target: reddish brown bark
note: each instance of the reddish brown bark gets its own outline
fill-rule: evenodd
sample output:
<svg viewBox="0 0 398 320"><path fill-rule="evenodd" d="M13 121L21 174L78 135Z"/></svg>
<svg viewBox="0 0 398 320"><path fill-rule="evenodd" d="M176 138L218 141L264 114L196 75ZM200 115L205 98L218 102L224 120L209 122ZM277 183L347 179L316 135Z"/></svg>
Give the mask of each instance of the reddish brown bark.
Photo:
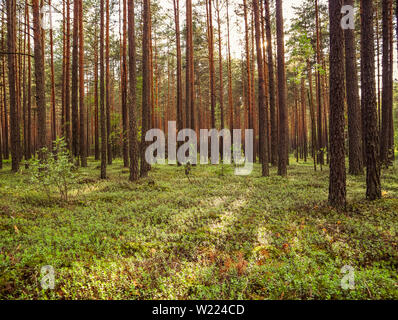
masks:
<svg viewBox="0 0 398 320"><path fill-rule="evenodd" d="M269 176L268 148L268 140L266 134L266 125L268 122L268 111L266 108L265 81L263 61L262 43L261 39L260 18L258 0L253 0L253 5L255 25L255 33L257 53L258 85L258 107L259 133L259 137L260 157L262 165L262 176Z"/></svg>
<svg viewBox="0 0 398 320"><path fill-rule="evenodd" d="M282 0L276 0L276 12L277 34L277 44L278 52L277 56L278 64L278 92L279 114L279 148L278 175L285 176L287 175L288 156L288 117L286 97L286 85L285 66L284 43L284 30L283 21Z"/></svg>
<svg viewBox="0 0 398 320"><path fill-rule="evenodd" d="M39 4L38 0L32 0L33 18L34 42L35 73L36 85L37 122L36 125L37 126L38 146L36 146L40 149L46 147L46 136L47 132L46 127L46 112L45 89L45 81L43 53L42 42L42 31L40 23L40 11ZM39 157L43 158L44 157L43 153L39 152ZM17 124L18 128L20 126Z"/></svg>

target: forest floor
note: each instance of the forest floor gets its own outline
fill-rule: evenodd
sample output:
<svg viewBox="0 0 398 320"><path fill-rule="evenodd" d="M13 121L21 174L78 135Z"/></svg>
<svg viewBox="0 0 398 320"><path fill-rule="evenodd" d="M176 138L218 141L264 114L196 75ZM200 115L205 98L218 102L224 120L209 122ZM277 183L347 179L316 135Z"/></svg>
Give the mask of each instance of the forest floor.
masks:
<svg viewBox="0 0 398 320"><path fill-rule="evenodd" d="M278 177L273 167L269 178L260 178L260 167L256 166L251 176L243 177L235 176L231 166L194 166L188 180L183 167L167 166L155 166L148 177L136 183L128 183L128 171L118 159L108 168L109 180L99 180L99 163L90 159L88 169L80 169L77 183L73 188L69 202L61 203L55 194L50 200L40 187L30 182L28 169L17 174L12 174L8 163L0 173L0 299L281 299L398 299L398 163L394 168L384 171L382 177L383 199L372 203L365 200L365 177L347 176L349 206L346 212L338 212L327 206L328 188L328 170L314 172L311 164L296 164L292 158L287 178ZM41 267L49 264L55 269L55 289L43 290L40 285ZM340 271L345 264L353 267L355 279L354 289L342 290L341 281L346 274Z"/></svg>

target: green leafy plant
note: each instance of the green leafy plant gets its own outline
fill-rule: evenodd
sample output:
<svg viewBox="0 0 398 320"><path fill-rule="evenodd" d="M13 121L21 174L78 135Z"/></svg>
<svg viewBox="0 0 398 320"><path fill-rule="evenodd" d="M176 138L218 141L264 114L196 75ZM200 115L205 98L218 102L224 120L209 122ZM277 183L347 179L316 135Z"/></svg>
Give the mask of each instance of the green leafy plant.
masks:
<svg viewBox="0 0 398 320"><path fill-rule="evenodd" d="M43 160L38 159L34 159L29 162L29 166L31 169L31 180L34 184L38 184L43 187L50 200L53 190L56 189L60 196L61 200L67 202L68 200L68 195L72 185L75 183L76 174L74 172L74 165L70 161L70 154L63 137L54 141L54 152L49 151L46 147L41 150L43 156Z"/></svg>

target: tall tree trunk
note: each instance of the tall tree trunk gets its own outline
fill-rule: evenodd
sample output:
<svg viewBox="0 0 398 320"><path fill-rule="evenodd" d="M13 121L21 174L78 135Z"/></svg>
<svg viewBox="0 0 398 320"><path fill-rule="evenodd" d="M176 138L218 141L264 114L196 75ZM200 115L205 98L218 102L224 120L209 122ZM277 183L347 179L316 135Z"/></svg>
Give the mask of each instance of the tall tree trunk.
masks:
<svg viewBox="0 0 398 320"><path fill-rule="evenodd" d="M312 73L311 64L309 59L307 59L307 67L308 79L309 87L308 98L310 106L311 128L311 145L312 155L314 163L314 169L316 172L317 168L317 159L316 155L317 149L317 137L316 128L315 109L313 99L313 92Z"/></svg>
<svg viewBox="0 0 398 320"><path fill-rule="evenodd" d="M378 0L375 6L376 16L375 22L376 26L376 42L377 48L376 46L377 64L377 94L378 114L378 127L379 133L381 130L381 84L380 80L381 76L380 71L380 42L379 21L379 2ZM363 139L363 144L364 142L364 137Z"/></svg>
<svg viewBox="0 0 398 320"><path fill-rule="evenodd" d="M317 68L316 77L317 87L316 85L317 91L317 100L318 108L317 113L318 119L318 139L317 143L318 149L318 162L321 166L321 170L324 163L324 153L323 149L325 146L323 136L322 113L323 115L322 100L322 96L321 91L322 93L321 74L319 70L321 64L320 33L319 10L319 4L318 0L315 0L316 29L316 52Z"/></svg>
<svg viewBox="0 0 398 320"><path fill-rule="evenodd" d="M78 82L79 78L78 69L78 58L79 60L78 51L79 28L78 21L79 23L78 14L78 1L74 1L73 6L73 19L72 42L71 81L71 115L70 119L71 123L71 142L72 154L75 158L79 156L79 123L78 102L79 104L78 95L79 86Z"/></svg>
<svg viewBox="0 0 398 320"><path fill-rule="evenodd" d="M274 65L273 57L272 34L271 29L270 10L269 6L270 0L264 0L265 14L265 24L268 58L269 87L270 107L270 122L271 144L271 148L270 152L271 156L271 164L276 166L278 162L278 139L277 124L276 109L275 88Z"/></svg>
<svg viewBox="0 0 398 320"><path fill-rule="evenodd" d="M330 166L329 189L329 202L331 206L338 208L344 208L346 205L346 182L345 159L345 142L344 131L345 127L344 108L345 89L344 84L344 34L341 25L341 9L343 4L343 0L329 0L330 43L330 135Z"/></svg>
<svg viewBox="0 0 398 320"><path fill-rule="evenodd" d="M268 122L268 111L266 108L265 81L263 61L262 43L261 38L260 20L259 7L258 0L253 0L253 5L255 25L255 33L257 53L258 85L258 95L259 131L259 152L262 165L262 176L269 176L268 146L266 132L266 125Z"/></svg>
<svg viewBox="0 0 398 320"><path fill-rule="evenodd" d="M84 75L84 40L83 17L83 0L79 0L79 101L80 123L80 159L82 167L87 167L87 150L86 146L87 142L87 134L88 128L86 122L86 117L87 117L85 104L84 101L85 94Z"/></svg>
<svg viewBox="0 0 398 320"><path fill-rule="evenodd" d="M220 4L220 0L216 0L217 23L218 39L218 52L219 58L218 56L219 64L219 97L220 119L220 129L223 130L225 126L224 119L224 95L223 76L223 72L222 49L222 45L221 28L220 9L221 11ZM221 160L223 160L223 151L222 153L224 142L224 137L220 137L220 148Z"/></svg>
<svg viewBox="0 0 398 320"><path fill-rule="evenodd" d="M182 72L181 49L180 31L179 18L179 0L173 0L174 10L175 24L176 40L177 72L177 111L176 109L177 115L177 130L179 131L183 129L183 122L182 99Z"/></svg>
<svg viewBox="0 0 398 320"><path fill-rule="evenodd" d="M129 166L128 139L128 122L127 99L127 4L126 0L123 0L123 29L122 52L122 112L123 134L123 158L124 166L127 167Z"/></svg>
<svg viewBox="0 0 398 320"><path fill-rule="evenodd" d="M389 161L392 165L395 159L394 140L394 130L393 107L393 103L394 97L393 93L394 81L393 77L394 67L393 63L394 61L394 42L393 37L394 39L393 28L393 0L391 0L390 5L389 27L390 41L390 63L389 61L390 67L389 80L390 84L389 91L389 96L391 101L389 111L389 120L390 120L388 148L389 152L388 157L389 157Z"/></svg>
<svg viewBox="0 0 398 320"><path fill-rule="evenodd" d="M100 63L99 61L100 67L100 113L101 135L101 173L100 175L101 179L106 179L107 175L106 176L107 156L107 138L105 106L105 81L104 58L104 27L105 23L104 10L104 0L100 0Z"/></svg>
<svg viewBox="0 0 398 320"><path fill-rule="evenodd" d="M362 72L361 77L361 89L362 87L361 103L363 118L363 126L365 141L365 147L366 183L367 187L366 196L369 200L381 199L380 167L379 156L379 133L377 129L377 106L375 84L375 61L373 21L373 0L361 0L361 68Z"/></svg>
<svg viewBox="0 0 398 320"><path fill-rule="evenodd" d="M194 121L195 123L194 114L194 78L194 68L193 45L193 35L192 12L192 0L186 0L186 20L187 26L186 33L187 31L186 38L187 43L186 48L186 98L185 96L186 104L186 127L189 128L194 129Z"/></svg>
<svg viewBox="0 0 398 320"><path fill-rule="evenodd" d="M229 126L230 130L234 130L234 106L233 102L232 81L232 73L231 52L230 33L230 29L229 8L229 0L226 0L227 22L227 37L228 69L228 97L229 119Z"/></svg>
<svg viewBox="0 0 398 320"><path fill-rule="evenodd" d="M49 38L50 40L50 63L51 85L51 138L53 142L57 139L56 124L56 116L55 95L55 90L54 69L53 39L52 20L52 14L51 0L49 0L48 3L50 10L49 16L50 22Z"/></svg>
<svg viewBox="0 0 398 320"><path fill-rule="evenodd" d="M27 15L29 14L27 1L25 1L24 21L23 36L23 50L24 56L22 57L23 61L23 67L22 65L23 75L23 109L22 113L23 119L23 144L24 152L25 168L28 168L28 164L27 161L29 160L28 143L28 136L27 132L28 128L27 123L27 108L28 100L27 102L28 96L27 89L26 64L27 59L26 58L27 32L28 27L27 20Z"/></svg>
<svg viewBox="0 0 398 320"><path fill-rule="evenodd" d="M64 130L65 134L65 138L68 149L71 150L71 125L70 120L71 122L70 107L70 0L66 0L66 20L65 53L65 78L64 76L65 82L65 126Z"/></svg>
<svg viewBox="0 0 398 320"><path fill-rule="evenodd" d="M45 83L44 64L42 42L42 31L40 21L40 15L39 0L32 0L33 18L34 40L34 49L35 67L36 89L37 118L37 122L38 148L41 149L46 146L46 112L45 89ZM44 156L42 152L39 152L39 156L42 160ZM18 129L19 133L19 126L17 123Z"/></svg>
<svg viewBox="0 0 398 320"><path fill-rule="evenodd" d="M150 130L151 124L151 62L150 64L151 56L151 47L150 43L151 39L151 30L150 15L151 11L150 6L150 0L143 0L143 9L142 13L143 27L142 45L143 59L142 65L143 69L143 80L142 103L142 123L141 146L141 158L140 177L146 177L150 169L150 165L146 162L145 155L147 144L145 140L145 136L148 130Z"/></svg>
<svg viewBox="0 0 398 320"><path fill-rule="evenodd" d="M94 142L95 146L94 148L95 160L100 160L99 134L99 113L98 106L99 108L98 99L98 39L97 28L95 28L94 54L94 136L95 140Z"/></svg>
<svg viewBox="0 0 398 320"><path fill-rule="evenodd" d="M250 51L249 42L249 32L247 6L247 1L243 0L244 10L245 32L245 44L246 62L247 84L247 89L246 93L247 97L247 117L245 117L247 120L247 124L246 129L253 129L252 120L252 91L251 93L252 84L253 78L252 80L251 65ZM249 159L249 162L255 162L255 152L253 149L253 159Z"/></svg>
<svg viewBox="0 0 398 320"><path fill-rule="evenodd" d="M19 124L17 110L17 103L16 84L16 80L15 76L16 72L15 60L16 46L15 40L16 36L16 0L6 0L7 14L7 43L8 49L11 54L8 55L8 67L9 89L10 113L11 141L12 172L17 172L19 169L20 136L19 129Z"/></svg>
<svg viewBox="0 0 398 320"><path fill-rule="evenodd" d="M382 61L382 81L383 85L382 96L382 121L381 130L380 153L380 158L383 165L388 166L389 164L389 146L390 130L391 126L390 121L391 121L390 116L392 108L392 97L391 93L392 81L392 66L390 62L390 53L393 49L390 47L391 43L390 38L391 36L389 27L391 4L391 0L382 0L382 24L383 42L382 46L383 50Z"/></svg>
<svg viewBox="0 0 398 320"><path fill-rule="evenodd" d="M287 175L288 153L288 118L286 90L285 60L284 41L283 11L282 6L282 0L276 0L276 21L277 27L278 67L278 91L279 113L279 152L278 171L278 175L285 176Z"/></svg>
<svg viewBox="0 0 398 320"><path fill-rule="evenodd" d="M355 36L354 30L350 29L346 29L344 33L345 39L345 57L346 79L347 104L348 106L348 120L349 142L349 174L358 175L363 172L363 162L362 139L362 134L361 111L359 99L358 76L358 72L356 59ZM345 0L343 4L347 5L354 6L354 0Z"/></svg>
<svg viewBox="0 0 398 320"><path fill-rule="evenodd" d="M106 31L105 49L106 79L106 118L107 140L107 154L108 164L111 165L113 157L112 152L112 142L110 137L111 135L111 112L110 108L111 100L110 94L111 92L110 81L111 83L110 76L110 52L109 41L110 13L109 0L106 0L106 27L105 25Z"/></svg>
<svg viewBox="0 0 398 320"><path fill-rule="evenodd" d="M214 54L214 34L213 29L212 6L212 0L208 0L207 3L208 18L208 22L209 54L209 67L210 85L210 89L211 111L211 128L213 129L216 127L215 122L215 114L216 100L215 81L215 77Z"/></svg>
<svg viewBox="0 0 398 320"><path fill-rule="evenodd" d="M72 109L72 155L77 158L79 154L79 129L78 98L79 83L78 82L78 63L79 57L78 53L79 27L79 0L74 0L73 17L73 28L72 51L72 97L71 101Z"/></svg>
<svg viewBox="0 0 398 320"><path fill-rule="evenodd" d="M139 163L139 149L137 137L137 131L136 90L136 55L135 32L134 4L134 0L128 0L128 30L129 52L129 96L129 144L129 149L130 181L136 181L139 176L138 161Z"/></svg>

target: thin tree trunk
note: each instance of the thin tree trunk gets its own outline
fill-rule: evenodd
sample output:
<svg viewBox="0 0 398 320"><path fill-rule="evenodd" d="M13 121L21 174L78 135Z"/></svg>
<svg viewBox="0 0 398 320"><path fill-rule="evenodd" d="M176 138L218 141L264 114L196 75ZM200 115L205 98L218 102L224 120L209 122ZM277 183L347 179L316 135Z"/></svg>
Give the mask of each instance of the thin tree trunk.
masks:
<svg viewBox="0 0 398 320"><path fill-rule="evenodd" d="M87 167L87 150L86 146L87 142L87 134L88 128L86 122L86 118L87 116L86 111L86 107L84 101L85 94L84 75L84 39L83 16L83 0L79 0L79 101L80 123L80 159L82 167Z"/></svg>
<svg viewBox="0 0 398 320"><path fill-rule="evenodd" d="M210 84L210 88L211 108L211 128L213 129L216 127L215 122L216 95L215 88L215 78L214 55L214 36L213 31L212 4L212 0L207 0L208 16L208 22L209 20L208 26L209 32L208 30L209 46L209 62Z"/></svg>
<svg viewBox="0 0 398 320"><path fill-rule="evenodd" d="M194 68L193 45L193 34L192 11L192 0L186 0L186 17L187 29L186 39L187 43L186 48L186 98L185 96L186 104L186 127L189 128L194 129L194 121L195 123L194 114L194 78Z"/></svg>
<svg viewBox="0 0 398 320"><path fill-rule="evenodd" d="M128 122L127 99L127 4L126 0L123 0L123 31L122 54L122 112L123 134L123 158L124 166L127 167L129 166L128 139L128 126L129 120Z"/></svg>
<svg viewBox="0 0 398 320"><path fill-rule="evenodd" d="M176 38L177 72L177 111L176 109L177 115L177 130L179 131L183 129L183 125L182 102L182 73L181 50L180 30L179 19L179 0L173 0L174 10L175 24Z"/></svg>
<svg viewBox="0 0 398 320"><path fill-rule="evenodd" d="M70 0L66 0L66 26L65 61L65 119L65 129L64 127L65 134L65 138L68 149L71 150L71 131L70 99Z"/></svg>
<svg viewBox="0 0 398 320"><path fill-rule="evenodd" d="M79 88L78 83L78 58L79 60L78 51L79 27L79 4L78 0L74 0L73 19L73 28L72 51L72 99L71 103L72 107L72 155L77 158L79 154L79 125L78 116L79 118L78 109L78 92Z"/></svg>
<svg viewBox="0 0 398 320"><path fill-rule="evenodd" d="M318 114L317 112L318 118L318 139L317 143L318 149L318 162L321 166L321 170L324 163L324 153L323 149L325 146L323 136L322 113L323 115L322 103L322 99L321 90L322 92L321 75L319 69L321 65L320 40L320 30L319 13L319 9L318 0L315 0L315 4L316 26L316 55L317 65L318 65L316 74L317 84L317 94Z"/></svg>
<svg viewBox="0 0 398 320"><path fill-rule="evenodd" d="M301 102L302 124L301 122L302 129L303 149L303 153L304 161L307 162L308 150L308 143L307 122L307 112L305 88L305 81L303 76L301 79Z"/></svg>
<svg viewBox="0 0 398 320"><path fill-rule="evenodd" d="M135 32L134 5L134 0L128 0L128 29L129 51L129 97L129 149L130 181L136 181L139 176L138 164L139 160L139 148L137 138L137 130L136 91L136 55Z"/></svg>
<svg viewBox="0 0 398 320"><path fill-rule="evenodd" d="M233 102L232 81L232 73L231 52L230 33L230 29L229 8L229 0L226 0L227 22L227 41L228 63L228 97L229 119L229 124L230 130L234 130L234 108Z"/></svg>
<svg viewBox="0 0 398 320"><path fill-rule="evenodd" d="M392 103L391 88L392 84L391 79L392 67L390 63L390 51L392 51L390 39L390 34L389 25L391 4L391 0L382 0L382 14L383 26L382 24L383 42L382 70L382 81L383 85L382 96L382 123L381 130L380 153L380 158L383 165L388 166L389 164L389 151L390 123L390 109L392 109Z"/></svg>
<svg viewBox="0 0 398 320"><path fill-rule="evenodd" d="M52 21L52 13L51 0L48 0L48 4L50 7L50 15L49 13L50 25L49 35L50 43L50 58L51 90L51 138L53 142L57 139L56 126L55 94L55 90L54 69L53 38Z"/></svg>
<svg viewBox="0 0 398 320"><path fill-rule="evenodd" d="M26 54L27 34L27 30L30 26L27 24L28 6L27 1L25 1L24 23L23 34L23 50L24 56L22 57L23 63L23 68L22 66L23 72L23 109L22 113L23 119L23 144L24 152L25 168L28 168L28 164L27 162L29 159L28 150L27 117L27 108L28 100L27 102L28 97L27 88L26 65L26 57L25 52Z"/></svg>
<svg viewBox="0 0 398 320"><path fill-rule="evenodd" d="M145 153L147 145L145 138L147 131L150 130L151 124L151 61L151 47L150 43L151 39L150 6L150 0L144 0L143 3L142 19L143 21L143 35L142 39L143 43L142 45L143 59L142 65L143 69L143 80L142 103L142 123L141 146L141 158L140 177L146 177L150 169L150 165L146 161L145 157Z"/></svg>
<svg viewBox="0 0 398 320"><path fill-rule="evenodd" d="M249 129L253 129L251 118L252 119L251 115L252 113L252 95L251 91L252 85L251 62L250 54L249 41L249 33L248 20L247 5L247 1L243 0L244 9L245 31L245 43L246 61L247 83L247 92L246 90L247 98L247 124L246 128ZM250 161L248 162L254 162L255 160L255 152L253 152L253 158L248 160Z"/></svg>
<svg viewBox="0 0 398 320"><path fill-rule="evenodd" d="M223 72L222 49L221 26L220 12L221 8L220 7L220 0L216 0L217 23L218 30L218 52L219 58L218 56L219 64L219 96L220 118L220 129L223 130L225 126L224 121L224 95L223 76ZM223 151L224 137L220 137L220 148L221 160L223 160Z"/></svg>
<svg viewBox="0 0 398 320"><path fill-rule="evenodd" d="M105 28L106 28L105 34L106 39L105 46L106 81L106 119L107 141L107 155L108 165L111 165L113 157L112 152L112 142L110 138L111 134L111 125L110 94L111 90L110 85L110 60L109 62L110 56L109 39L110 15L109 11L110 9L109 4L109 0L106 0L106 24Z"/></svg>
<svg viewBox="0 0 398 320"><path fill-rule="evenodd" d="M260 20L259 7L258 0L253 0L253 5L255 25L255 33L257 52L258 86L259 94L258 98L259 128L259 135L260 157L262 165L262 177L269 176L268 146L266 134L266 125L268 122L268 111L266 108L265 81L263 61L262 43L261 38Z"/></svg>
<svg viewBox="0 0 398 320"><path fill-rule="evenodd" d="M98 41L97 28L95 28L94 54L94 110L94 132L95 142L94 140L95 146L94 148L95 152L95 160L100 160L99 134L99 113L98 106L99 108L98 101Z"/></svg>
<svg viewBox="0 0 398 320"><path fill-rule="evenodd" d="M105 23L104 12L104 0L100 0L100 63L99 61L100 67L100 112L101 134L101 173L100 175L101 179L106 179L107 175L106 173L107 161L107 138L105 106L105 81L104 58L104 27Z"/></svg>
<svg viewBox="0 0 398 320"><path fill-rule="evenodd" d="M345 39L345 57L346 79L347 104L348 106L348 120L349 142L349 174L358 175L363 172L363 162L362 139L362 134L361 111L359 99L359 95L357 67L356 57L355 38L354 30L350 29L346 29L344 33ZM345 0L343 4L347 5L354 6L354 0Z"/></svg>
<svg viewBox="0 0 398 320"><path fill-rule="evenodd" d="M46 147L46 112L45 89L45 79L43 58L42 37L42 31L40 23L40 15L39 0L32 0L33 16L34 42L35 73L36 83L36 93L37 115L37 122L38 148L40 149ZM42 160L44 158L44 154L41 152L39 152L39 156ZM17 123L18 128L19 130L19 126Z"/></svg>
<svg viewBox="0 0 398 320"><path fill-rule="evenodd" d="M271 144L271 148L270 152L271 156L271 164L276 166L278 162L278 139L277 124L276 109L275 88L274 65L273 57L272 34L271 29L270 10L269 6L270 0L264 0L265 16L265 24L268 58L269 87L270 107L270 122Z"/></svg>
<svg viewBox="0 0 398 320"><path fill-rule="evenodd" d="M284 32L283 19L282 0L276 0L276 18L277 28L278 66L278 91L279 113L279 152L278 171L278 175L285 176L287 175L288 154L287 150L288 146L288 113L287 106L285 65L284 44Z"/></svg>

